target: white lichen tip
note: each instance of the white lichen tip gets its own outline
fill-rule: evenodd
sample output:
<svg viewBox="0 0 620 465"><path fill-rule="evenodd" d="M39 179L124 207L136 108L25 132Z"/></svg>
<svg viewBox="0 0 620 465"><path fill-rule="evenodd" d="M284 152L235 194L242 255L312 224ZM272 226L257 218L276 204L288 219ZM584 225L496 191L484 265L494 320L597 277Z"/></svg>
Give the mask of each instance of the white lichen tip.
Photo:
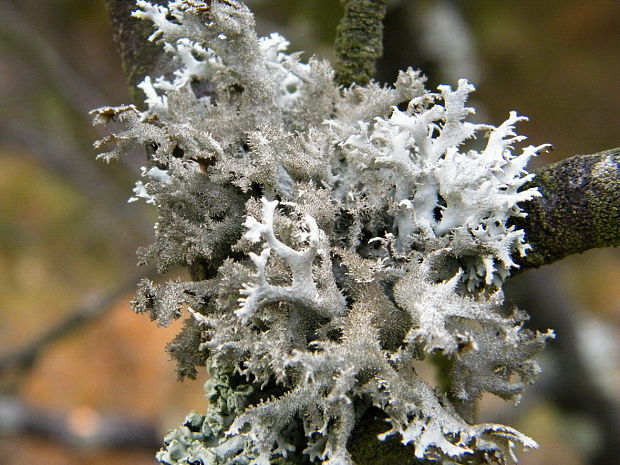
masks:
<svg viewBox="0 0 620 465"><path fill-rule="evenodd" d="M139 9L132 12L132 16L138 18L152 21L156 27L156 31L149 36L148 40L154 41L161 37L166 32L178 32L182 31L182 26L174 23L168 19L169 15L174 15L174 10L180 6L182 2L178 1L171 1L167 7L151 4L150 2L142 0L137 0L136 5Z"/></svg>
<svg viewBox="0 0 620 465"><path fill-rule="evenodd" d="M263 197L261 199L263 206L262 210L263 222L260 222L251 216L248 216L243 224L248 230L244 235L244 237L253 243L259 242L263 235L268 236L270 231L273 231L273 222L275 210L279 202L275 200L273 201L269 201Z"/></svg>

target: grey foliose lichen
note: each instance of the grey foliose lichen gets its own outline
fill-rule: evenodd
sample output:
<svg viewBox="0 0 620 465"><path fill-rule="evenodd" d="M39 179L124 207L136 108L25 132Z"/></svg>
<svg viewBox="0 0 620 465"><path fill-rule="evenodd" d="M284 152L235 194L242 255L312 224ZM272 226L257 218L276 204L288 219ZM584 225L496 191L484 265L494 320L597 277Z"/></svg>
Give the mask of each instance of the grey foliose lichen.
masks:
<svg viewBox="0 0 620 465"><path fill-rule="evenodd" d="M251 12L235 0L179 0L162 7L138 0L135 16L154 22L154 35L179 69L171 76L147 77L142 84L147 110L127 106L94 110L96 123L116 120L127 128L97 143L116 142L115 149L99 156L108 161L135 146L146 146L151 156L133 193L159 208L154 243L140 253L143 261L155 261L163 273L170 265L203 266L202 281L142 282L133 307L164 325L186 313L190 321L173 347L183 373L193 373L185 364L206 359L216 372L237 376L220 383L207 416L191 414L184 425L169 434L158 457L162 463L268 464L286 460L291 454L327 464L354 464L346 445L358 420L370 406L383 411L389 428L379 439L394 435L413 448L416 458L450 463L506 463L516 446L537 447L533 440L506 425L473 423L467 412L485 391L515 402L540 371L534 357L553 334L524 330L525 313L502 307L501 284L515 266L512 256L528 252L523 232L507 225L509 217L524 215L518 204L540 194L534 189L519 190L533 176L525 171L526 162L545 146L529 146L516 153L513 146L524 139L514 133L514 124L523 118L513 113L498 127L468 121L467 98L474 86L461 79L456 89L441 85L436 93L428 92L418 71L402 71L393 87L368 86L336 87L330 65L315 58L304 64L298 54L286 54L287 41L277 34L258 39ZM431 355L449 360L448 387L434 386L420 378L412 363Z"/></svg>

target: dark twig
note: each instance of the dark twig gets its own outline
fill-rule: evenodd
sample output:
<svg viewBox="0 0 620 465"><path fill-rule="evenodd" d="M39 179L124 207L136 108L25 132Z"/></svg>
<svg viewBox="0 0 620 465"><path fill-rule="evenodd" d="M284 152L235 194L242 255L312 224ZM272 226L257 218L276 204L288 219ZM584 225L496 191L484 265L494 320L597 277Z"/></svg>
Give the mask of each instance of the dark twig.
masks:
<svg viewBox="0 0 620 465"><path fill-rule="evenodd" d="M45 86L50 88L61 97L62 103L76 115L80 124L84 124L89 111L104 104L110 99L84 76L60 53L52 40L42 34L23 11L7 0L0 0L2 15L0 15L0 37L4 39L20 52L15 56L37 72L44 80ZM91 134L82 130L72 133L70 138L66 137L52 125L56 146L64 145L53 157L53 164L61 158L70 161L69 165L74 165L84 167L92 162L92 152L89 146L80 147L85 142L90 142L96 130ZM21 144L31 147L42 138L39 134L32 138L32 132L44 133L41 129L33 130L36 125L31 122L27 124L17 123L12 119L7 119L0 129L0 138L5 133L11 133ZM76 185L84 184L89 185L91 190L97 190L102 186L110 187L111 183L100 175L97 182L91 182L93 175L79 174L81 181ZM138 169L127 156L120 160L130 171L134 172ZM38 151L45 155L52 154L53 148ZM86 156L90 158L88 162L79 159ZM69 172L74 173L77 168L71 168ZM129 0L128 3L136 4L134 0ZM94 173L92 166L88 171ZM5 107L0 110L8 111ZM46 143L50 142L51 135ZM6 106L6 100L2 106Z"/></svg>
<svg viewBox="0 0 620 465"><path fill-rule="evenodd" d="M115 233L120 229L131 231L132 237L142 237L152 229L151 222L142 211L134 208L119 207L129 196L130 190L111 176L95 163L93 156L89 161L80 153L81 147L63 134L51 134L12 120L0 121L0 142L7 147L14 148L18 154L23 151L47 169L68 182L82 194L93 202L92 210L103 219L102 226Z"/></svg>
<svg viewBox="0 0 620 465"><path fill-rule="evenodd" d="M49 134L19 121L9 120L0 121L0 140L6 146L15 148L16 152L24 151L36 159L48 170L55 173L68 181L84 195L100 205L103 198L117 209L119 198L128 197L128 192L123 190L108 177L104 175L103 170L92 160L86 159L80 152L81 147L69 138L56 134Z"/></svg>
<svg viewBox="0 0 620 465"><path fill-rule="evenodd" d="M37 406L30 405L14 397L0 397L0 432L4 436L14 436L27 434L51 440L57 444L63 444L70 447L78 447L126 449L140 449L153 450L160 446L160 434L155 426L149 423L128 417L103 415L91 410L75 410L71 412L63 412L47 410Z"/></svg>
<svg viewBox="0 0 620 465"><path fill-rule="evenodd" d="M85 114L94 107L102 105L108 98L92 85L89 80L79 74L41 33L12 2L4 0L1 4L2 12L0 16L0 32L11 44L22 52L28 58L28 63L34 67L54 85L54 89L58 91L65 101L79 114Z"/></svg>

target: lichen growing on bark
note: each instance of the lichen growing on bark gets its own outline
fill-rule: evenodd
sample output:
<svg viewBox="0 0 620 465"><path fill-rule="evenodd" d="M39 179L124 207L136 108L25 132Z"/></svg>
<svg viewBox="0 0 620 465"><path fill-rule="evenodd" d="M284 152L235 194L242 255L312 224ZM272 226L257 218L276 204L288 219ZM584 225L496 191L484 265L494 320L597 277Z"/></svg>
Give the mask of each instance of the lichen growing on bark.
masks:
<svg viewBox="0 0 620 465"><path fill-rule="evenodd" d="M506 463L517 445L533 448L536 442L509 426L473 422L467 412L484 391L515 402L540 371L534 357L553 334L524 330L525 313L502 307L501 284L516 266L514 258L529 251L522 231L508 221L524 214L519 204L541 194L525 185L532 177L524 167L545 145L514 149L523 139L513 128L522 118L513 113L498 127L470 122L466 99L475 88L465 80L429 93L419 72L402 71L393 86L381 87L375 83L343 89L336 84L330 64L313 58L306 63L286 51L288 43L278 34L257 38L251 11L235 0L176 0L164 7L138 0L135 15L154 24L152 38L164 48L175 71L167 76L147 76L140 86L146 94L145 111L129 106L94 110L96 123L117 120L126 128L97 143L115 142L115 148L99 156L109 161L135 146L147 146L150 157L131 199L144 199L158 208L154 243L141 252L141 261L155 262L163 273L177 263L200 271L200 281L142 282L133 307L164 325L185 314L192 320L170 347L180 363L180 373L194 374L193 363L207 361L212 370L212 405L207 415L191 414L183 425L169 434L158 457L162 463L267 464L276 462L354 464L361 451L350 451L354 433L372 412L386 427L376 433L379 441L400 441L413 459L473 464ZM447 390L422 380L413 365L430 355L450 361Z"/></svg>

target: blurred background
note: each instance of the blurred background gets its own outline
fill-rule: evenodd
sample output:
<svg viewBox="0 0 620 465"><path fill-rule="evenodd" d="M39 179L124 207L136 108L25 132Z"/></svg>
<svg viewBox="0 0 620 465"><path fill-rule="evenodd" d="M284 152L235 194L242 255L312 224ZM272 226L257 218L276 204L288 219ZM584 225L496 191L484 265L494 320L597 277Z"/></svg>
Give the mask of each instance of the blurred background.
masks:
<svg viewBox="0 0 620 465"><path fill-rule="evenodd" d="M137 278L150 271L136 268L135 249L151 240L155 211L143 203L126 204L144 156L140 152L108 165L96 161L92 143L105 129L92 129L88 111L99 106L130 103L130 96L115 48L103 0L0 0L0 343L0 460L4 465L150 464L166 430L178 425L189 411L206 409L202 386L207 374L200 372L197 380L179 383L164 348L180 327L160 328L128 308ZM490 0L390 0L386 21L385 52L376 77L383 82L392 82L399 68L419 67L429 76L429 89L467 76L478 88L472 99L480 120L500 125L512 109L531 118L517 129L533 144L552 143L556 150L535 160L540 166L576 154L592 153L620 145L620 2L613 0L561 0L505 2ZM518 410L490 396L482 399L480 420L508 422L540 442L540 449L520 455L525 465L618 463L614 449L620 441L620 337L620 249L593 250L511 279L507 297L532 314L532 328L556 328L558 337L541 358L545 374L527 392ZM261 35L277 30L291 40L291 49L332 59L332 43L341 11L338 0L255 0L248 2L255 11ZM181 269L171 271L169 278L184 273Z"/></svg>

